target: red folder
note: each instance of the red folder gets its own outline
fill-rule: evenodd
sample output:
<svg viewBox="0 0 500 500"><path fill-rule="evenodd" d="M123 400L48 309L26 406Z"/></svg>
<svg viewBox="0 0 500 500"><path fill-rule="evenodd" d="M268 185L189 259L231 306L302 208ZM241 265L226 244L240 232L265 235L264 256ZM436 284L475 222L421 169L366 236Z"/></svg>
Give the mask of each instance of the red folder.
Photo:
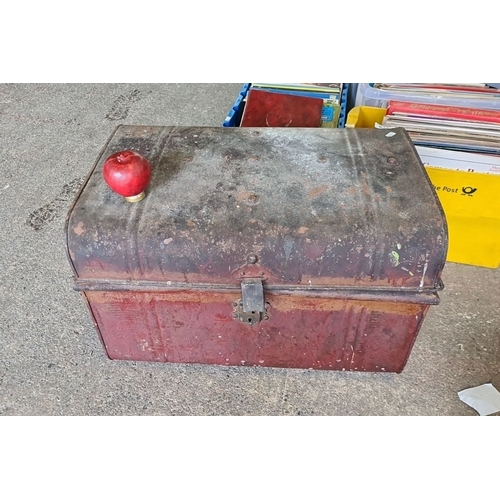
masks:
<svg viewBox="0 0 500 500"><path fill-rule="evenodd" d="M243 127L320 127L323 104L323 99L300 96L276 93L253 89L249 89L247 100L244 110L240 126Z"/></svg>

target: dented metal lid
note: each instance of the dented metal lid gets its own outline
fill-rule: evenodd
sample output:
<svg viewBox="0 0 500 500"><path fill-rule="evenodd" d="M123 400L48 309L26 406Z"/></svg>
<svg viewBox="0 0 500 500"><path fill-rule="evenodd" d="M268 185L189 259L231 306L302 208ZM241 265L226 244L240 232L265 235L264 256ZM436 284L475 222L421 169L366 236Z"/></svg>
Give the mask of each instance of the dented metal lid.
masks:
<svg viewBox="0 0 500 500"><path fill-rule="evenodd" d="M404 129L385 130L369 129L156 127L119 126L113 134L76 199L67 219L67 240L68 252L77 277L81 279L139 280L183 284L213 284L239 286L240 279L258 277L267 284L309 288L348 287L433 290L437 287L447 252L447 232L444 214L423 166ZM137 151L149 160L152 168L151 180L144 201L132 204L110 190L102 179L102 165L109 155L125 149Z"/></svg>

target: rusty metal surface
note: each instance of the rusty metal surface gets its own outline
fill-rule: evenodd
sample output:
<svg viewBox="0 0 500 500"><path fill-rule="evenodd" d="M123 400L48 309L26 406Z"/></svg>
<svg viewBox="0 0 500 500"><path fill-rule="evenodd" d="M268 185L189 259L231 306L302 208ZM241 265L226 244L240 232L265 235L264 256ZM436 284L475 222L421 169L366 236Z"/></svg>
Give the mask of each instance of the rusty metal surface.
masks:
<svg viewBox="0 0 500 500"><path fill-rule="evenodd" d="M394 137L386 137L387 131L374 129L285 129L121 126L115 131L73 207L67 221L68 252L77 277L87 279L144 280L180 283L229 285L239 289L238 277L263 277L264 287L276 284L296 286L305 288L354 286L362 289L383 288L435 291L444 264L447 247L447 233L444 215L417 155L404 130L396 129ZM130 205L106 187L101 174L102 163L109 155L123 149L134 149L148 158L152 166L152 177L145 201Z"/></svg>
<svg viewBox="0 0 500 500"><path fill-rule="evenodd" d="M326 286L310 288L298 286L276 285L267 285L264 292L301 297L314 297L334 299L351 299L355 300L400 302L437 305L440 300L436 291L431 292L415 291L411 289L403 288L396 289L374 287L365 289L345 286L330 287ZM112 280L76 279L74 288L79 291L123 291L157 293L170 292L183 292L187 290L202 292L234 293L236 288L230 285L200 284L179 283L135 280Z"/></svg>
<svg viewBox="0 0 500 500"><path fill-rule="evenodd" d="M283 129L120 126L109 140L67 217L67 252L75 274L75 288L84 294L108 356L113 359L319 369L401 372L429 306L439 302L440 276L446 257L447 233L443 212L412 144L402 128L389 138L384 130L356 129ZM107 188L100 173L105 158L122 149L133 149L150 159L152 176L145 201L131 205Z"/></svg>
<svg viewBox="0 0 500 500"><path fill-rule="evenodd" d="M107 354L111 359L249 366L259 366L331 370L399 372L403 370L420 326L429 306L379 301L337 300L318 298L293 297L269 293L267 297L271 314L267 320L252 326L232 320L232 302L238 300L238 293L227 294L186 291L167 293L101 292L86 292L93 313L99 326Z"/></svg>

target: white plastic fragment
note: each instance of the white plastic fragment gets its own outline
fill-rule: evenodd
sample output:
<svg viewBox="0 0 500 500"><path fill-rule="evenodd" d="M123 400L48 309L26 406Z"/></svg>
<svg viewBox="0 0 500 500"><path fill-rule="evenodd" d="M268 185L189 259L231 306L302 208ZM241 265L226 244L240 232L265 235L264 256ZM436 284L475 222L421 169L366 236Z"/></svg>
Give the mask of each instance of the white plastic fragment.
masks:
<svg viewBox="0 0 500 500"><path fill-rule="evenodd" d="M386 137L392 137L397 134L394 132L390 132L386 134Z"/></svg>
<svg viewBox="0 0 500 500"><path fill-rule="evenodd" d="M480 416L484 416L499 412L500 412L500 392L490 383L475 387L463 390L458 393L460 400L467 404L478 412Z"/></svg>

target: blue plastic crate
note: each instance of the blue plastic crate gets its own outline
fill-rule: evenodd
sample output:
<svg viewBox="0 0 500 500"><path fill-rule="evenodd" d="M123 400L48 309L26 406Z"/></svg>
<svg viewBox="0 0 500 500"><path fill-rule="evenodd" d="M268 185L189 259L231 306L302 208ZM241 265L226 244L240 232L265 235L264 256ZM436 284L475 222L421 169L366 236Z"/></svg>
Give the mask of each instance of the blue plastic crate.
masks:
<svg viewBox="0 0 500 500"><path fill-rule="evenodd" d="M347 106L348 108L348 100L350 83L344 83L343 86L340 103L341 109L339 120L339 128L344 128L347 116L348 111Z"/></svg>
<svg viewBox="0 0 500 500"><path fill-rule="evenodd" d="M235 127L239 126L241 119L244 106L244 99L250 87L250 83L245 83L242 88L235 102L224 121L223 126L226 127Z"/></svg>
<svg viewBox="0 0 500 500"><path fill-rule="evenodd" d="M235 102L224 121L223 126L226 127L239 127L244 107L244 100L249 90L251 83L245 83L242 88ZM339 121L339 128L344 128L348 110L347 108L348 104L349 89L350 83L344 83L342 93L340 99L340 108L341 106Z"/></svg>

